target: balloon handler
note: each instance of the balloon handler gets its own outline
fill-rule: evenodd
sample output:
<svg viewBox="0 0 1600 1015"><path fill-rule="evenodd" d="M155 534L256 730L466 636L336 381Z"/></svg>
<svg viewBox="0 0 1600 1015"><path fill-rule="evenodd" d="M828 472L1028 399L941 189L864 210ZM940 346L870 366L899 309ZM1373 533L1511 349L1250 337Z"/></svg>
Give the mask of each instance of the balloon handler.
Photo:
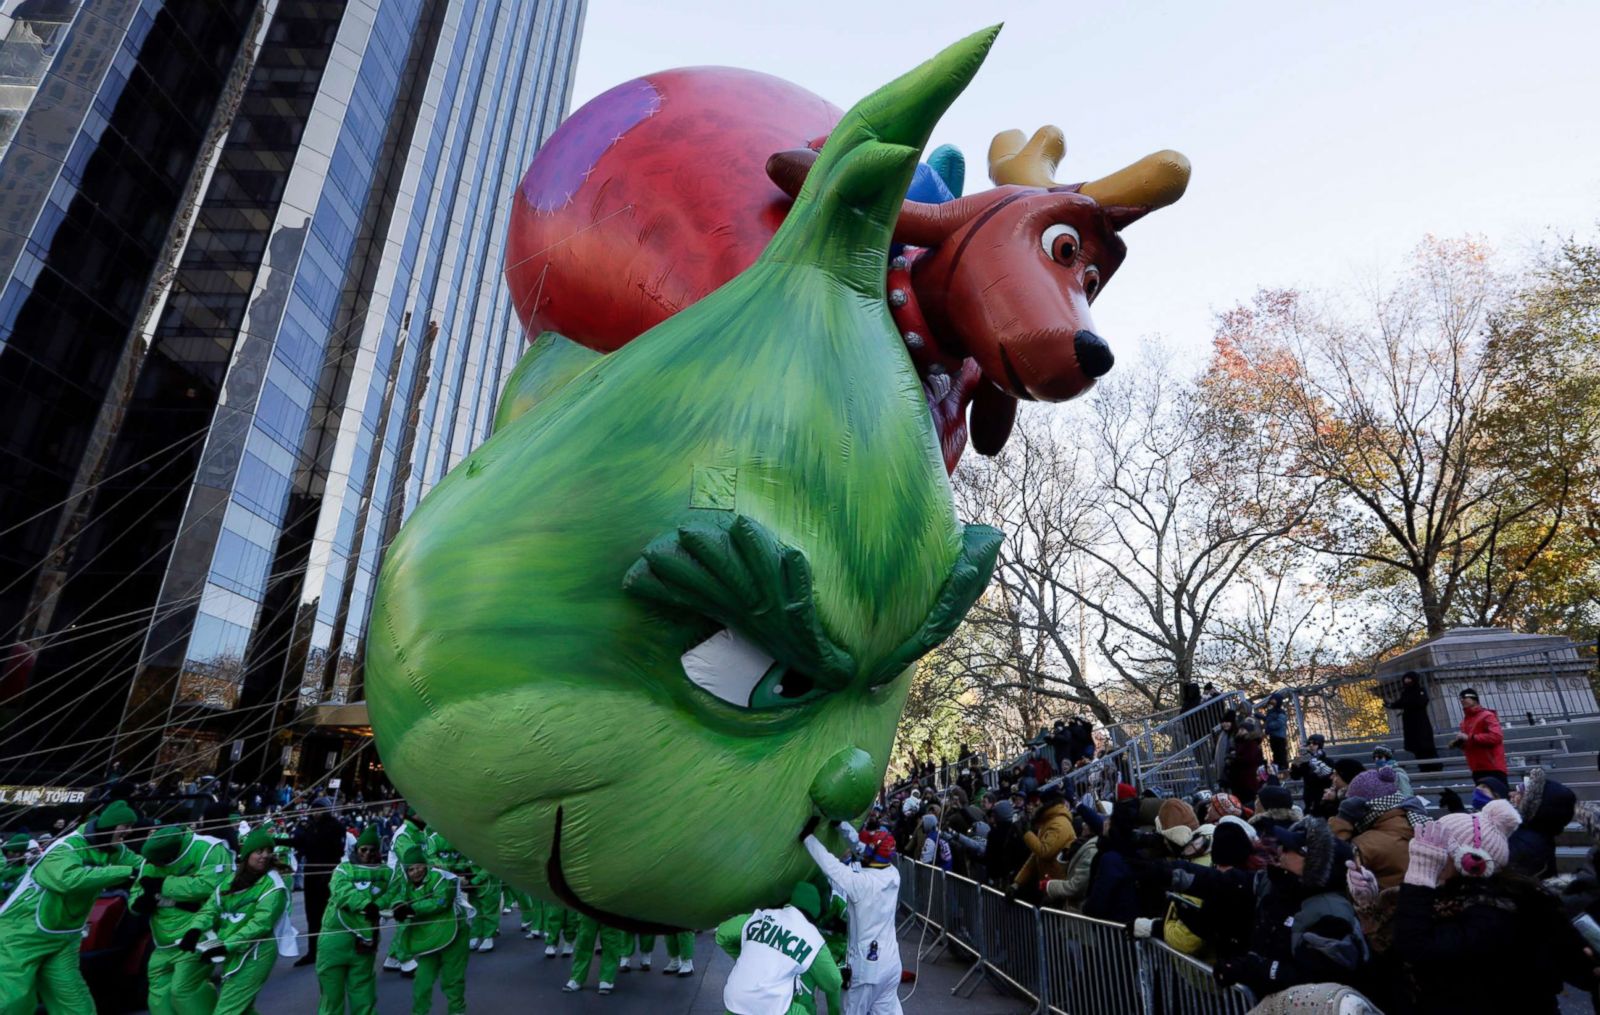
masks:
<svg viewBox="0 0 1600 1015"><path fill-rule="evenodd" d="M272 827L263 823L240 839L238 868L226 884L218 887L201 908L177 946L221 967L221 983L213 1015L239 1015L254 1011L254 999L264 985L280 955L292 957L299 955L296 933L290 921L290 888L275 868L275 840Z"/></svg>
<svg viewBox="0 0 1600 1015"><path fill-rule="evenodd" d="M79 951L83 930L95 901L102 891L131 884L142 861L121 842L138 817L127 803L116 800L75 831L55 840L0 907L0 1015L32 1015L40 1000L49 1014L94 1012L94 1002L79 969Z"/></svg>
<svg viewBox="0 0 1600 1015"><path fill-rule="evenodd" d="M897 994L902 972L896 929L896 917L900 880L898 871L893 867L894 839L887 835L872 839L862 857L859 871L837 860L812 833L821 819L813 815L802 834L803 845L829 881L835 893L846 901L848 928L847 952L852 981L845 993L845 1015L900 1015L902 1008ZM853 837L853 830L843 821L835 825L847 839Z"/></svg>
<svg viewBox="0 0 1600 1015"><path fill-rule="evenodd" d="M437 979L452 1014L465 1012L465 976L469 953L467 927L475 914L462 889L462 882L455 874L429 865L427 854L418 846L408 846L399 858L405 873L404 899L394 908L394 916L399 925L395 951L402 964L416 963L412 1011L418 1015L426 1015L431 1009L433 984Z"/></svg>
<svg viewBox="0 0 1600 1015"><path fill-rule="evenodd" d="M357 839L353 859L341 862L331 874L329 903L323 916L315 966L320 990L319 1015L344 1015L347 1002L352 1015L372 1015L376 1009L376 962L380 937L378 926L381 913L398 905L406 896L405 873L384 863L380 857L380 843L376 824L368 824Z"/></svg>
<svg viewBox="0 0 1600 1015"><path fill-rule="evenodd" d="M141 848L144 863L129 900L131 911L149 916L153 948L148 967L148 1006L152 1015L211 1015L218 994L210 978L212 965L193 952L177 947L206 901L235 876L234 852L222 839L195 833L185 826L170 825L155 829Z"/></svg>
<svg viewBox="0 0 1600 1015"><path fill-rule="evenodd" d="M429 835L426 821L412 807L407 807L405 818L393 838L387 859L387 865L403 877L404 873L400 857L407 847L413 845L424 849ZM388 954L382 967L386 971L397 971L406 974L415 973L415 961L402 963L398 955L398 935L390 944Z"/></svg>
<svg viewBox="0 0 1600 1015"><path fill-rule="evenodd" d="M819 991L828 997L830 1014L846 1010L841 1004L841 974L815 925L824 912L819 891L806 881L793 887L789 903L780 909L762 909L726 920L716 931L716 943L736 960L724 987L724 1007L730 1015L815 1015L815 994Z"/></svg>

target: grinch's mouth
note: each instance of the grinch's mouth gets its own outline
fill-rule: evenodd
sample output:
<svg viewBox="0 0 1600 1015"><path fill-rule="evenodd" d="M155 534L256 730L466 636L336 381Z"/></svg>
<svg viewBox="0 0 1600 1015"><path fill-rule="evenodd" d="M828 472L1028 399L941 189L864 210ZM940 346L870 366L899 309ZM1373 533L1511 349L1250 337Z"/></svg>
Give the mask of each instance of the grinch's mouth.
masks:
<svg viewBox="0 0 1600 1015"><path fill-rule="evenodd" d="M547 862L547 881L552 891L565 906L606 926L630 933L650 935L662 935L680 933L684 929L640 921L593 907L584 902L572 889L566 880L561 865L561 833L563 821L563 810L559 805L556 813L552 845Z"/></svg>

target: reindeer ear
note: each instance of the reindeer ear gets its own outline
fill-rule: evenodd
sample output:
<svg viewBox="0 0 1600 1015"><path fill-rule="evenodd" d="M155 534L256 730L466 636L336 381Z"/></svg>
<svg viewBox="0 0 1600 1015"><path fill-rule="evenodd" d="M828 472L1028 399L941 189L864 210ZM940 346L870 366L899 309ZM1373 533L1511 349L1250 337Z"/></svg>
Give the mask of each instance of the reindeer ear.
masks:
<svg viewBox="0 0 1600 1015"><path fill-rule="evenodd" d="M810 148L797 148L778 152L769 157L766 164L766 173L777 186L792 198L798 195L806 178L819 156L818 152Z"/></svg>
<svg viewBox="0 0 1600 1015"><path fill-rule="evenodd" d="M1152 209L1147 206L1142 207L1124 206L1110 206L1102 209L1107 222L1115 232L1120 232L1123 228L1148 214Z"/></svg>

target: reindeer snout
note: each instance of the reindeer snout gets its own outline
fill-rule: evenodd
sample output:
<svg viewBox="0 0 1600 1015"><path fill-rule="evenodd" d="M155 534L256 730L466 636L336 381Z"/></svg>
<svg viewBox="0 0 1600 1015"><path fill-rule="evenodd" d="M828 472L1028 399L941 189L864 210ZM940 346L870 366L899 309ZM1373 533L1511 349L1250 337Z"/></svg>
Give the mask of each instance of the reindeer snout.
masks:
<svg viewBox="0 0 1600 1015"><path fill-rule="evenodd" d="M1079 330L1074 337L1074 350L1078 364L1084 375L1092 379L1097 379L1110 371L1114 364L1114 356L1107 343L1099 335L1087 330Z"/></svg>

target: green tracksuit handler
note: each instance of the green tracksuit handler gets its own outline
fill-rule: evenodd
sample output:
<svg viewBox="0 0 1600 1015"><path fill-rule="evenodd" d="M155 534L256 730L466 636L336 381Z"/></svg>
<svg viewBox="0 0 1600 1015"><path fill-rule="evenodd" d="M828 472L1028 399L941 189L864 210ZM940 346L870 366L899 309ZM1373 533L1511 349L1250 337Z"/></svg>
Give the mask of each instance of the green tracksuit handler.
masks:
<svg viewBox="0 0 1600 1015"><path fill-rule="evenodd" d="M211 965L194 953L177 947L205 902L235 875L235 860L231 849L223 840L196 834L183 826L165 826L152 833L141 850L145 863L129 899L132 911L149 915L153 950L148 967L148 1007L152 1015L210 1015L216 1003L216 991L210 980Z"/></svg>
<svg viewBox="0 0 1600 1015"><path fill-rule="evenodd" d="M133 881L141 859L121 843L138 816L126 802L112 802L79 829L54 841L0 908L0 1015L31 1015L41 1000L49 1014L87 1015L96 1008L79 968L81 934L95 901L103 890L125 886Z"/></svg>
<svg viewBox="0 0 1600 1015"><path fill-rule="evenodd" d="M546 958L555 958L558 953L558 947L565 943L560 953L569 956L573 954L573 946L579 927L579 917L576 912L552 903L545 903L543 911L543 931L546 944L544 952Z"/></svg>
<svg viewBox="0 0 1600 1015"><path fill-rule="evenodd" d="M694 972L693 964L695 941L695 933L691 931L664 934L664 944L669 960L662 972L668 975L691 976ZM652 955L656 940L656 935L638 935L639 950L642 954L641 969L648 971L651 967Z"/></svg>
<svg viewBox="0 0 1600 1015"><path fill-rule="evenodd" d="M410 845L400 857L406 880L404 900L395 907L394 916L401 926L395 939L401 962L416 962L412 1010L417 1015L427 1015L431 1008L433 984L438 980L452 1015L465 1012L465 973L469 954L467 924L471 917L471 907L466 902L460 879L450 872L431 867L422 849Z"/></svg>
<svg viewBox="0 0 1600 1015"><path fill-rule="evenodd" d="M300 951L290 919L290 888L275 868L273 828L263 825L251 830L240 842L238 868L228 883L216 889L194 919L179 946L221 966L221 985L213 1015L239 1015L255 1011L252 1003L269 976L280 954L293 957Z"/></svg>
<svg viewBox="0 0 1600 1015"><path fill-rule="evenodd" d="M574 946L576 950L569 980L563 987L564 991L573 992L581 989L587 978L594 955L594 948L597 936L601 946L598 993L609 994L613 990L622 959L632 951L634 940L632 934L599 924L596 920L580 914L577 919L578 925Z"/></svg>
<svg viewBox="0 0 1600 1015"><path fill-rule="evenodd" d="M3 845L4 866L0 866L0 903L4 902L21 881L28 869L26 854L30 844L30 838L26 833L20 832L10 837Z"/></svg>
<svg viewBox="0 0 1600 1015"><path fill-rule="evenodd" d="M472 862L469 866L470 871L469 888L470 897L477 913L470 925L469 946L474 950L482 952L492 951L494 947L493 939L499 934L500 919L502 915L504 886L502 881L480 866Z"/></svg>
<svg viewBox="0 0 1600 1015"><path fill-rule="evenodd" d="M393 838L387 860L388 866L403 878L404 872L400 857L407 847L414 846L420 849L425 849L428 836L425 820L408 807L406 816ZM397 936L391 942L383 968L390 971L402 971L402 963L398 953L399 941ZM412 972L415 966L410 966L405 972Z"/></svg>
<svg viewBox="0 0 1600 1015"><path fill-rule="evenodd" d="M357 839L353 860L340 863L331 875L329 903L323 918L315 966L320 988L319 1015L344 1015L347 999L352 1015L372 1015L376 1009L376 965L380 911L395 906L406 897L404 874L380 862L380 845L376 825L368 824Z"/></svg>
<svg viewBox="0 0 1600 1015"><path fill-rule="evenodd" d="M520 914L520 928L527 939L543 937L543 916L544 904L529 893L515 890L508 886L506 890L509 897L515 902Z"/></svg>

